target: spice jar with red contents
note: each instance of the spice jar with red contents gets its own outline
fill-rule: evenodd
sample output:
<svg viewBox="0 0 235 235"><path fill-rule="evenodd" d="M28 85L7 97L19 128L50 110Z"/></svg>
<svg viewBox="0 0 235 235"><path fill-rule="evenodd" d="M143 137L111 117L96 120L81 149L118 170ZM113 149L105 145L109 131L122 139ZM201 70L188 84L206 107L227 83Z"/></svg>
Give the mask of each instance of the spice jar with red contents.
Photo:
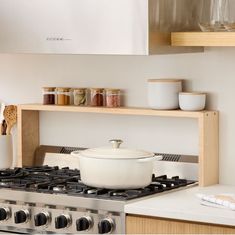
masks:
<svg viewBox="0 0 235 235"><path fill-rule="evenodd" d="M55 93L56 88L54 87L43 87L43 104L46 105L54 105L55 103L55 95L56 91Z"/></svg>
<svg viewBox="0 0 235 235"><path fill-rule="evenodd" d="M102 88L91 88L90 91L90 105L93 106L104 106L105 104L105 90Z"/></svg>
<svg viewBox="0 0 235 235"><path fill-rule="evenodd" d="M120 107L121 105L121 90L119 89L106 89L106 106L111 108Z"/></svg>

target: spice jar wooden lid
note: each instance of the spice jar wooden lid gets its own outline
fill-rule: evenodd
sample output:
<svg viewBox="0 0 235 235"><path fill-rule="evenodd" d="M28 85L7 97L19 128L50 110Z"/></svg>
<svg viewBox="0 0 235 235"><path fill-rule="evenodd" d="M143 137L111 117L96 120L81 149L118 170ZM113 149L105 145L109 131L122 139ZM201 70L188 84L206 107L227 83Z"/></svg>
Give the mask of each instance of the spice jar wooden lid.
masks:
<svg viewBox="0 0 235 235"><path fill-rule="evenodd" d="M73 91L86 91L88 89L86 88L73 88Z"/></svg>
<svg viewBox="0 0 235 235"><path fill-rule="evenodd" d="M119 94L121 90L120 89L112 88L109 88L105 89L107 93L112 94Z"/></svg>
<svg viewBox="0 0 235 235"><path fill-rule="evenodd" d="M72 89L71 88L59 87L57 87L56 90L60 92L68 92Z"/></svg>
<svg viewBox="0 0 235 235"><path fill-rule="evenodd" d="M45 87L41 88L45 91L46 91L50 92L55 91L56 87Z"/></svg>
<svg viewBox="0 0 235 235"><path fill-rule="evenodd" d="M112 91L119 92L120 90L121 89L113 88L108 88L104 90L108 91Z"/></svg>
<svg viewBox="0 0 235 235"><path fill-rule="evenodd" d="M102 92L104 91L104 88L90 88L91 91Z"/></svg>

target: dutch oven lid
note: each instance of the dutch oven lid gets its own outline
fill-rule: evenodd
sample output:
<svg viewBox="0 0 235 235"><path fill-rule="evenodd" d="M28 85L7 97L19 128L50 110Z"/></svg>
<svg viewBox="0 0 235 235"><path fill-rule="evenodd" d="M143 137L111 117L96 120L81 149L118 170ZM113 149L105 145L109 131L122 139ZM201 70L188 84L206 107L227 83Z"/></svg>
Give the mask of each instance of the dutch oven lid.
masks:
<svg viewBox="0 0 235 235"><path fill-rule="evenodd" d="M114 159L136 159L152 157L155 155L153 153L141 150L130 149L124 148L120 148L120 146L123 141L121 140L110 140L109 142L113 145L109 147L102 147L89 149L82 151L81 151L79 155L86 157L93 158Z"/></svg>

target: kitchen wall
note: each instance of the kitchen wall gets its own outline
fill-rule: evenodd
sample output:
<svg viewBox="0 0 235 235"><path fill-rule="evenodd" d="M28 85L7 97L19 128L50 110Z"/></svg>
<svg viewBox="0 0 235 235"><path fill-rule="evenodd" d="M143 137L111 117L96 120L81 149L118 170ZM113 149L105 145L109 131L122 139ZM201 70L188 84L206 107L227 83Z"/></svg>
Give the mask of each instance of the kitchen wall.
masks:
<svg viewBox="0 0 235 235"><path fill-rule="evenodd" d="M220 183L235 185L235 150L234 146L235 132L235 71L234 66L235 48L209 48L203 53L174 55L140 56L97 56L53 55L18 55L0 54L0 99L8 103L26 103L41 102L41 86L118 87L124 89L125 97L125 104L130 106L147 107L147 78L185 78L185 90L208 91L208 108L220 110ZM196 120L148 117L117 116L97 114L42 113L41 118L41 143L72 146L85 146L90 147L106 145L109 138L122 138L125 142L124 146L140 148L157 152L192 154L198 154L198 137Z"/></svg>

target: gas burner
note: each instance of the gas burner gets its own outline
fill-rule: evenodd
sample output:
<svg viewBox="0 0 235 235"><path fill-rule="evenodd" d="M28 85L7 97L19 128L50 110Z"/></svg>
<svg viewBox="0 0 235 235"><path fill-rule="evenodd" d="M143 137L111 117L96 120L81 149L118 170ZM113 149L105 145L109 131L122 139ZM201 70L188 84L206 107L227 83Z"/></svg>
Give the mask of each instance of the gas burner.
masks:
<svg viewBox="0 0 235 235"><path fill-rule="evenodd" d="M23 171L36 173L43 172L49 172L57 170L59 170L59 167L55 166L56 167L52 167L45 165L47 166L33 167L28 167L22 168Z"/></svg>
<svg viewBox="0 0 235 235"><path fill-rule="evenodd" d="M112 196L116 197L127 198L131 196L135 196L139 195L144 191L141 189L139 190L128 190L116 191L112 191L108 194L112 197Z"/></svg>
<svg viewBox="0 0 235 235"><path fill-rule="evenodd" d="M0 187L10 187L10 184L12 183L4 182L0 182Z"/></svg>
<svg viewBox="0 0 235 235"><path fill-rule="evenodd" d="M30 167L9 169L0 171L0 188L9 188L17 190L33 192L47 193L52 194L65 194L73 196L82 197L95 198L109 200L117 200L121 201L125 200L129 200L154 194L159 193L188 185L196 182L190 181L176 177L169 178L165 175L156 177L154 174L152 177L152 183L148 186L144 188L139 189L119 190L111 190L99 188L95 188L84 185L81 181L80 174L80 170L72 170L68 168L64 168L60 169L57 167L42 166L40 167Z"/></svg>
<svg viewBox="0 0 235 235"><path fill-rule="evenodd" d="M66 191L66 189L65 185L58 185L54 187L53 186L53 191L56 192L62 192Z"/></svg>
<svg viewBox="0 0 235 235"><path fill-rule="evenodd" d="M6 179L21 178L25 177L26 176L30 174L28 172L24 172L21 168L13 168L15 169L11 169L1 170L0 173L0 181Z"/></svg>
<svg viewBox="0 0 235 235"><path fill-rule="evenodd" d="M88 189L83 192L86 194L96 194L98 189Z"/></svg>

